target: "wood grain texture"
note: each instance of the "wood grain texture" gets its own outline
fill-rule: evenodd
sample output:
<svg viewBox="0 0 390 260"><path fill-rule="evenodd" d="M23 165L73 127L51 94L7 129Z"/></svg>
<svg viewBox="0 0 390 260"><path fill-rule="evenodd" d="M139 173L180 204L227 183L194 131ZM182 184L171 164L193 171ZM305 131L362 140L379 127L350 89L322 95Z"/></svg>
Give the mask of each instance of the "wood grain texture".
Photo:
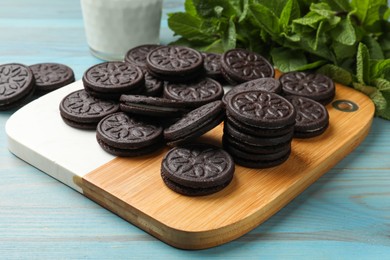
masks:
<svg viewBox="0 0 390 260"><path fill-rule="evenodd" d="M84 176L81 185L84 194L115 213L167 243L176 247L188 249L200 249L216 246L232 240L248 232L270 217L305 189L361 143L369 131L374 113L374 105L365 95L344 86L338 85L335 100L348 100L353 102L360 108L354 112L345 112L335 109L331 104L327 106L330 119L330 126L324 134L316 138L304 139L294 139L292 145L292 153L289 159L280 166L261 170L247 168L236 165L235 177L230 185L222 191L212 195L201 197L193 197L181 196L167 188L160 177L161 159L167 151L167 148L154 154L137 158L117 158L113 160ZM223 123L201 138L199 142L211 142L220 146L223 130Z"/></svg>
<svg viewBox="0 0 390 260"><path fill-rule="evenodd" d="M4 127L6 121L14 110L0 113L0 255L2 259L121 259L125 258L142 259L197 259L201 258L240 259L388 259L390 254L390 193L390 122L375 117L369 135L355 150L271 218L247 234L227 244L205 250L191 251L178 250L163 243L59 182L13 156L7 149ZM17 62L31 64L46 61L64 62L73 68L78 80L88 67L101 61L89 54L83 30L79 0L56 1L48 0L0 0L0 63ZM183 0L164 0L164 20L166 13L183 9ZM163 20L162 26L162 42L167 43L174 38Z"/></svg>

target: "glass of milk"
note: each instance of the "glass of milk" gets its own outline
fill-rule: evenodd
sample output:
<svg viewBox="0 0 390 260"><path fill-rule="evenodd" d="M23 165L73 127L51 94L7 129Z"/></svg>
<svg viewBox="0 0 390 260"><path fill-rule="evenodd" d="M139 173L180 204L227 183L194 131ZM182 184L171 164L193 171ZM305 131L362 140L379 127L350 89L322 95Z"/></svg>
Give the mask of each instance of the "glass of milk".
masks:
<svg viewBox="0 0 390 260"><path fill-rule="evenodd" d="M110 61L117 60L123 60L126 52L133 47L144 44L158 44L159 40L160 26L163 0L81 0L81 4L87 41L91 52L95 56L101 59Z"/></svg>

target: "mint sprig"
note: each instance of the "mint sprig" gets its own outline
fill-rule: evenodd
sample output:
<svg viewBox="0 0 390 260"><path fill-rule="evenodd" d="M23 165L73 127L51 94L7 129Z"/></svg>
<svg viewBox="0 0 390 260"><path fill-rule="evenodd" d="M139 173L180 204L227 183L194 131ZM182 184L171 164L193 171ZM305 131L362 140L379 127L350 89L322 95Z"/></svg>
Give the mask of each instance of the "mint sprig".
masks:
<svg viewBox="0 0 390 260"><path fill-rule="evenodd" d="M168 24L175 34L181 36L174 44L186 45L204 51L221 53L227 50L238 47L250 49L259 53L271 60L275 67L284 72L299 70L314 70L330 76L333 80L352 87L368 95L375 103L377 115L390 120L390 21L390 10L386 0L246 0L185 0L185 11L170 14Z"/></svg>

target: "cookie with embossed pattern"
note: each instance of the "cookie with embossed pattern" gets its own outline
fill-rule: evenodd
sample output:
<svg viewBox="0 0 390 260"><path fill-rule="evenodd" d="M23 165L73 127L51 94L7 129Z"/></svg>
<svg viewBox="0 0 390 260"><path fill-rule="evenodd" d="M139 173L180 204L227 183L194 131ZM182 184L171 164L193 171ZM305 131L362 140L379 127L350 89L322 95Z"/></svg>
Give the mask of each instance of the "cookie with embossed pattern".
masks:
<svg viewBox="0 0 390 260"><path fill-rule="evenodd" d="M278 80L274 78L261 78L253 80L241 84L234 87L223 96L222 100L224 103L226 105L231 96L236 93L249 90L261 90L274 93L279 94L282 92L281 84L280 84L279 80Z"/></svg>
<svg viewBox="0 0 390 260"><path fill-rule="evenodd" d="M142 92L143 95L150 96L158 97L162 95L163 90L164 86L164 82L161 80L153 76L148 72L144 72L145 80L145 87L143 91Z"/></svg>
<svg viewBox="0 0 390 260"><path fill-rule="evenodd" d="M204 67L206 75L206 76L214 79L220 81L224 78L223 77L221 70L221 54L213 53L209 53L203 52L202 54L204 62Z"/></svg>
<svg viewBox="0 0 390 260"><path fill-rule="evenodd" d="M308 98L297 96L286 96L285 98L291 102L294 106L297 112L296 116L294 133L294 137L301 138L307 138L316 136L320 135L328 128L329 122L329 115L327 109L320 103Z"/></svg>
<svg viewBox="0 0 390 260"><path fill-rule="evenodd" d="M161 166L161 175L164 182L170 189L181 194L189 196L197 196L208 195L219 191L226 187L231 181L234 175L235 166L231 156L225 151L218 147L206 144L190 144L184 146L176 147L170 150L163 158Z"/></svg>
<svg viewBox="0 0 390 260"><path fill-rule="evenodd" d="M290 73L283 74L280 78L280 83L281 81L283 91L285 95L294 95L306 97L312 99L325 105L331 102L335 95L335 87L334 83L331 78L324 75L320 74L305 72L288 72Z"/></svg>
<svg viewBox="0 0 390 260"><path fill-rule="evenodd" d="M106 152L119 156L138 156L152 153L163 146L162 136L163 128L156 124L134 116L130 116L123 112L118 112L107 116L100 121L96 130L96 137L99 144Z"/></svg>
<svg viewBox="0 0 390 260"><path fill-rule="evenodd" d="M22 104L27 98L31 96L34 91L35 81L33 74L30 68L22 64L15 63L6 64L0 65L0 110L6 110Z"/></svg>
<svg viewBox="0 0 390 260"><path fill-rule="evenodd" d="M141 68L146 70L146 58L150 51L158 47L160 47L160 45L152 44L144 44L146 45L141 45L133 48L131 49L125 54L124 61L135 65Z"/></svg>
<svg viewBox="0 0 390 260"><path fill-rule="evenodd" d="M230 114L232 116L242 122L249 125L259 127L282 127L288 125L292 125L295 121L296 112L294 106L287 100L278 94L257 90L234 93L230 99L229 99L226 107Z"/></svg>
<svg viewBox="0 0 390 260"><path fill-rule="evenodd" d="M224 92L223 88L220 83L210 78L204 78L199 80L188 83L167 83L164 85L163 96L166 98L181 101L186 101L189 107L198 107L213 101L222 99Z"/></svg>
<svg viewBox="0 0 390 260"><path fill-rule="evenodd" d="M139 68L134 65L124 62L105 62L93 66L85 72L82 78L85 90L89 92L92 95L99 98L115 99L119 99L121 94L139 94L144 89L144 75L140 68Z"/></svg>
<svg viewBox="0 0 390 260"><path fill-rule="evenodd" d="M35 83L36 91L40 91L45 92L52 91L67 85L75 81L74 71L69 67L63 64L55 63L40 63L29 66L33 73L35 78Z"/></svg>
<svg viewBox="0 0 390 260"><path fill-rule="evenodd" d="M198 108L192 111L185 115L175 123L169 127L164 130L164 137L168 145L173 146L179 145L190 141L202 135L215 127L221 123L224 119L225 115L225 111L223 105L221 101L214 101Z"/></svg>
<svg viewBox="0 0 390 260"><path fill-rule="evenodd" d="M262 56L254 52L244 49L232 49L222 54L221 59L221 70L223 75L228 82L234 85L242 83L248 81L260 78L265 78L274 77L275 72L273 66Z"/></svg>
<svg viewBox="0 0 390 260"><path fill-rule="evenodd" d="M203 57L199 51L187 47L179 46L162 46L151 50L147 56L146 62L148 71L154 76L160 79L175 82L181 82L190 80L194 79L198 77L204 73L203 66Z"/></svg>
<svg viewBox="0 0 390 260"><path fill-rule="evenodd" d="M119 109L119 105L117 102L104 100L99 99L92 96L89 93L82 89L73 92L64 97L61 102L59 107L61 116L64 122L69 125L76 128L83 129L95 129L99 121L106 116L113 113L117 112Z"/></svg>
<svg viewBox="0 0 390 260"><path fill-rule="evenodd" d="M121 111L129 113L157 117L179 117L190 110L187 107L185 102L156 97L151 97L139 95L122 95L120 98L120 105Z"/></svg>

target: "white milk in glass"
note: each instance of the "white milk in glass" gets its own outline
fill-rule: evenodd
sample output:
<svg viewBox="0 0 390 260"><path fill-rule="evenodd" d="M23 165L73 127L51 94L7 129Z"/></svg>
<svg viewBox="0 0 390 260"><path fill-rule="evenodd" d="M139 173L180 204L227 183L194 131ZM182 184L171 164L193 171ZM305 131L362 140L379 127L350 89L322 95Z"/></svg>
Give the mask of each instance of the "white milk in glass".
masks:
<svg viewBox="0 0 390 260"><path fill-rule="evenodd" d="M104 60L123 60L125 54L129 49L142 44L155 44L159 43L159 37L162 8L162 0L81 0L81 4L87 41L92 54Z"/></svg>

